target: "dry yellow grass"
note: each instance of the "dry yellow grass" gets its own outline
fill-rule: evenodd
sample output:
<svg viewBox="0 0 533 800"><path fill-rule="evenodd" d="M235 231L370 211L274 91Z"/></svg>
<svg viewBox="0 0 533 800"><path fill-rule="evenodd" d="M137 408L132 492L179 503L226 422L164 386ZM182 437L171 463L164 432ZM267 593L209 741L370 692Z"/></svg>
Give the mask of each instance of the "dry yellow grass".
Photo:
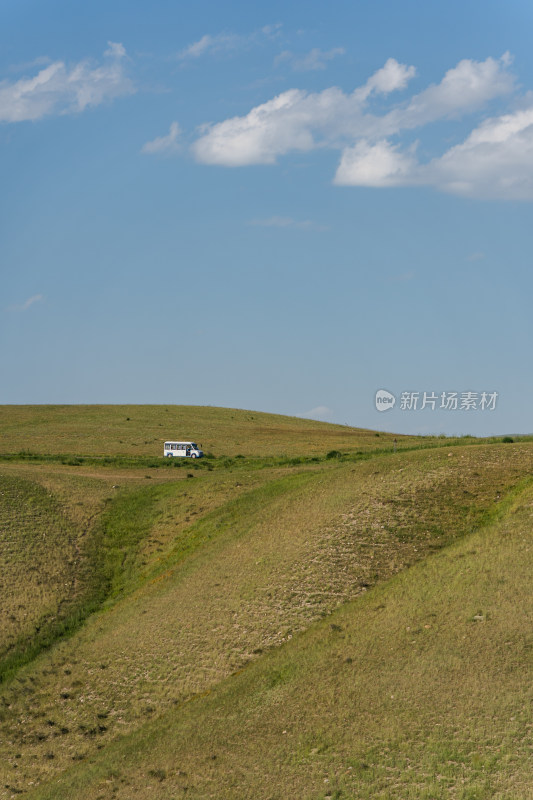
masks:
<svg viewBox="0 0 533 800"><path fill-rule="evenodd" d="M2 453L16 453L25 450L34 453L62 453L81 455L99 454L161 456L165 439L189 439L201 443L204 450L218 456L234 456L240 454L253 457L291 455L323 455L333 449L351 451L361 448L391 447L394 437L400 442L418 442L417 437L394 436L351 427L258 412L210 407L172 406L0 406L0 432L2 440Z"/></svg>

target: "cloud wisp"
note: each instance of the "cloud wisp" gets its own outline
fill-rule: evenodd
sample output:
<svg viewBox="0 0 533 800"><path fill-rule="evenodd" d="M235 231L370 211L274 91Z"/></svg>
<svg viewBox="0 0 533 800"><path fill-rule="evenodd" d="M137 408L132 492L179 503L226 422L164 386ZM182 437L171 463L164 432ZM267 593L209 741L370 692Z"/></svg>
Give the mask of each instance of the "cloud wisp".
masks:
<svg viewBox="0 0 533 800"><path fill-rule="evenodd" d="M34 121L53 114L72 114L134 92L133 84L126 74L124 63L126 52L122 44L109 42L101 63L97 64L87 59L69 67L61 60L49 64L32 77L25 77L15 81L0 81L0 122L11 123L26 121Z"/></svg>
<svg viewBox="0 0 533 800"><path fill-rule="evenodd" d="M170 155L180 150L180 145L179 138L181 131L179 124L175 121L171 123L169 132L166 136L157 137L153 140L145 143L141 150L142 153L151 155L155 154L164 155Z"/></svg>
<svg viewBox="0 0 533 800"><path fill-rule="evenodd" d="M215 34L204 34L201 38L182 49L177 56L180 61L189 61L198 59L204 56L222 54L230 54L237 51L249 48L261 40L275 38L281 30L281 22L264 26L260 29L247 34L238 34L231 32L222 32Z"/></svg>
<svg viewBox="0 0 533 800"><path fill-rule="evenodd" d="M35 304L44 301L44 297L40 294L37 294L30 297L24 302L21 304L10 306L8 310L14 312L24 312L31 308Z"/></svg>
<svg viewBox="0 0 533 800"><path fill-rule="evenodd" d="M225 34L221 33L215 35L207 34L203 35L198 41L192 43L185 48L178 54L178 59L183 60L196 59L207 54L226 52L239 49L245 40L245 38L236 34Z"/></svg>
<svg viewBox="0 0 533 800"><path fill-rule="evenodd" d="M330 418L334 412L328 406L321 405L297 415L304 418L308 418L320 420L324 420Z"/></svg>
<svg viewBox="0 0 533 800"><path fill-rule="evenodd" d="M285 63L289 64L294 71L301 72L322 70L326 69L328 63L335 58L345 54L345 49L342 47L337 47L324 51L318 48L314 48L306 54L298 55L288 50L283 51L275 58L274 62L275 66Z"/></svg>

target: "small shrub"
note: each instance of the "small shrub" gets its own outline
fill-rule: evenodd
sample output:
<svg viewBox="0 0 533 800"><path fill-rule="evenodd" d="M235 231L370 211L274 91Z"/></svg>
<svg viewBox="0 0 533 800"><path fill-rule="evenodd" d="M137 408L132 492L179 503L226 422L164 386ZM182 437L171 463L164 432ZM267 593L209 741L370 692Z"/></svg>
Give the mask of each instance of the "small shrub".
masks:
<svg viewBox="0 0 533 800"><path fill-rule="evenodd" d="M165 780L167 776L166 771L163 769L158 768L156 769L150 769L149 771L149 775L157 779L161 782Z"/></svg>
<svg viewBox="0 0 533 800"><path fill-rule="evenodd" d="M514 439L513 438L509 436L506 436L502 438L502 442L505 443L513 443L514 441Z"/></svg>
<svg viewBox="0 0 533 800"><path fill-rule="evenodd" d="M327 459L340 458L341 456L342 455L340 451L336 450L332 450L327 453L326 457Z"/></svg>

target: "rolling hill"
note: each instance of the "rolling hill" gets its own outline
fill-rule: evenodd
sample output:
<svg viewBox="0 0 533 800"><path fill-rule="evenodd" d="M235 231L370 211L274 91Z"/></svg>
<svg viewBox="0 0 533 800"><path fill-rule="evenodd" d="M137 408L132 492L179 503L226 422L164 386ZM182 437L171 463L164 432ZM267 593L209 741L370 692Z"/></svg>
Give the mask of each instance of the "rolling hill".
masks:
<svg viewBox="0 0 533 800"><path fill-rule="evenodd" d="M127 407L2 407L0 414L2 624L0 646L0 797L59 798L283 798L527 798L528 794L531 682L531 545L533 444L400 438L396 453L390 435L227 408ZM150 438L185 430L213 454L202 463L169 470L151 449Z"/></svg>

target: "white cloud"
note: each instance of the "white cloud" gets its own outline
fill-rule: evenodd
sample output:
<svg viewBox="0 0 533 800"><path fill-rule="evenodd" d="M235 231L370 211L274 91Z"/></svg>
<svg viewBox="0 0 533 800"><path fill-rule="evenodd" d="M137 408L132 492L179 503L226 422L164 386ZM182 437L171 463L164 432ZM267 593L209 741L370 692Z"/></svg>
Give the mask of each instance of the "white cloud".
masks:
<svg viewBox="0 0 533 800"><path fill-rule="evenodd" d="M312 49L309 53L299 56L287 50L279 54L274 61L275 65L285 62L289 62L291 67L296 71L311 71L324 70L328 62L337 57L345 53L345 49L341 47L337 47L327 51L323 51L318 48Z"/></svg>
<svg viewBox="0 0 533 800"><path fill-rule="evenodd" d="M364 83L348 94L335 86L315 93L292 88L253 108L244 115L200 126L191 148L197 162L229 167L275 164L279 158L292 152L306 153L321 148L339 150L340 158L334 179L336 185L367 187L430 186L442 191L473 197L513 199L533 199L533 95L525 95L521 109L484 120L463 141L427 163L421 163L416 156L417 142L405 142L405 134L439 120L452 120L483 109L488 103L515 92L515 79L510 71L511 57L506 54L498 59L490 57L481 62L465 59L446 72L440 82L429 86L401 103L391 104L392 93L403 91L416 74L416 69L391 58ZM187 48L188 56L195 57L218 47L230 47L235 40L233 33L215 37L207 35ZM173 122L169 133L146 143L142 149L144 153L172 152L178 148L179 126ZM287 217L273 217L266 220L254 220L251 225L321 229L308 220L300 221ZM339 54L341 48L325 52L316 49L307 55L309 69ZM59 65L50 65L37 76L32 91L37 93L37 84L51 80ZM371 101L380 96L380 107L389 100L389 108L378 115ZM277 58L293 63L295 56L287 51ZM113 55L123 56L118 48L112 48ZM268 34L263 30L249 36L263 36Z"/></svg>
<svg viewBox="0 0 533 800"><path fill-rule="evenodd" d="M200 136L193 145L193 154L200 162L230 166L275 163L278 157L293 151L306 152L320 147L343 148L365 147L364 140L372 147L391 136L426 124L432 121L469 112L484 105L488 100L512 90L514 78L507 72L508 58L497 60L490 58L483 62L463 61L446 73L440 84L431 86L412 98L410 102L379 116L368 111L368 103L373 94L387 94L404 89L415 74L415 68L390 59L362 86L347 94L335 86L314 94L298 89L291 89L252 109L247 115L204 126L200 130ZM395 150L393 159L391 147L381 145L381 161L386 155L391 169L380 174L388 181L406 170L405 157ZM371 166L368 160L380 156L379 147L372 156L368 152L365 167L370 169L370 177L378 169L375 186L380 182L378 164ZM355 156L360 157L360 151L348 150L343 159L351 164ZM342 177L348 171L345 163L337 177L337 182L350 183Z"/></svg>
<svg viewBox="0 0 533 800"><path fill-rule="evenodd" d="M108 50L104 51L104 55L116 58L122 58L126 56L126 51L124 46L120 43L108 41Z"/></svg>
<svg viewBox="0 0 533 800"><path fill-rule="evenodd" d="M179 54L181 58L197 58L207 51L212 45L213 41L213 37L209 35L203 35L199 41L193 43L187 47Z"/></svg>
<svg viewBox="0 0 533 800"><path fill-rule="evenodd" d="M262 33L269 37L274 38L280 35L283 26L282 23L275 23L273 24L266 25L261 28Z"/></svg>
<svg viewBox="0 0 533 800"><path fill-rule="evenodd" d="M371 144L365 140L361 140L352 148L346 148L343 152L340 163L335 176L334 183L338 185L344 185L378 187L393 186L401 184L411 174L416 163L412 156L400 152L398 146L394 146L385 140L380 141L375 144Z"/></svg>
<svg viewBox="0 0 533 800"><path fill-rule="evenodd" d="M301 414L300 416L305 418L320 419L325 419L330 417L334 413L331 409L326 406L321 405Z"/></svg>
<svg viewBox="0 0 533 800"><path fill-rule="evenodd" d="M216 124L202 127L199 139L193 144L193 152L200 162L228 166L241 166L253 164L274 164L279 156L292 151L309 151L321 146L339 146L339 141L357 137L375 128L375 116L363 113L366 100L373 91L391 91L402 88L414 72L414 68L401 65L390 58L385 68L392 72L392 66L396 68L397 79L386 82L378 77L373 84L357 89L349 96L334 86L315 94L292 88L252 110L244 117L235 117Z"/></svg>
<svg viewBox="0 0 533 800"><path fill-rule="evenodd" d="M389 58L383 67L375 72L363 87L362 92L366 98L373 91L380 93L387 94L394 91L406 88L408 81L416 75L416 70L414 66L408 66L398 63L394 58Z"/></svg>
<svg viewBox="0 0 533 800"><path fill-rule="evenodd" d="M235 34L222 34L212 35L206 34L197 41L191 44L178 54L179 59L195 59L209 52L218 52L236 49L242 41L242 38Z"/></svg>
<svg viewBox="0 0 533 800"><path fill-rule="evenodd" d="M249 224L253 226L267 227L290 228L304 230L326 231L330 228L327 226L321 225L310 220L296 220L290 217L274 216L269 218L252 220Z"/></svg>
<svg viewBox="0 0 533 800"><path fill-rule="evenodd" d="M19 312L23 312L27 310L36 303L41 302L45 299L42 294L37 294L28 298L23 304L11 306L9 310Z"/></svg>
<svg viewBox="0 0 533 800"><path fill-rule="evenodd" d="M215 34L205 34L198 40L190 44L178 53L179 60L187 60L196 59L202 56L207 55L221 53L226 53L249 47L261 40L274 38L279 34L281 27L281 22L276 24L263 26L260 30L245 34L226 33L226 32Z"/></svg>
<svg viewBox="0 0 533 800"><path fill-rule="evenodd" d="M492 99L512 92L514 85L514 77L508 70L510 58L507 53L499 59L487 58L483 63L466 59L461 61L453 68L447 71L440 83L432 85L412 98L407 108L395 110L388 116L396 130L417 127L439 119L450 117L456 117L465 112L471 112L481 108Z"/></svg>
<svg viewBox="0 0 533 800"><path fill-rule="evenodd" d="M448 193L484 199L533 200L533 105L528 108L486 120L471 132L464 142L451 148L442 155L424 164L418 163L410 151L402 153L399 148L386 141L371 145L359 143L353 148L348 148L343 152L335 180L336 184L380 187L410 185L429 186Z"/></svg>
<svg viewBox="0 0 533 800"><path fill-rule="evenodd" d="M27 120L37 120L51 114L75 113L134 91L132 83L125 73L123 62L126 53L122 44L109 42L102 64L96 65L89 61L82 61L69 68L61 61L53 62L38 72L34 77L22 78L15 82L4 81L0 83L0 122L17 122Z"/></svg>
<svg viewBox="0 0 533 800"><path fill-rule="evenodd" d="M181 132L180 125L176 122L172 122L170 128L169 132L166 136L158 137L151 141L145 143L140 152L147 154L170 154L178 151L180 147L178 139Z"/></svg>
<svg viewBox="0 0 533 800"><path fill-rule="evenodd" d="M445 191L472 197L529 200L533 199L533 106L513 113L486 120L468 136L463 143L450 149L442 156L420 167L419 172L422 181Z"/></svg>
<svg viewBox="0 0 533 800"><path fill-rule="evenodd" d="M206 128L204 134L193 144L193 150L196 157L200 162L230 166L238 166L254 164L271 164L275 162L278 155L294 150L312 150L315 144L309 123L311 120L309 112L306 108L306 93L298 90L290 90L255 108L246 117L236 117Z"/></svg>

